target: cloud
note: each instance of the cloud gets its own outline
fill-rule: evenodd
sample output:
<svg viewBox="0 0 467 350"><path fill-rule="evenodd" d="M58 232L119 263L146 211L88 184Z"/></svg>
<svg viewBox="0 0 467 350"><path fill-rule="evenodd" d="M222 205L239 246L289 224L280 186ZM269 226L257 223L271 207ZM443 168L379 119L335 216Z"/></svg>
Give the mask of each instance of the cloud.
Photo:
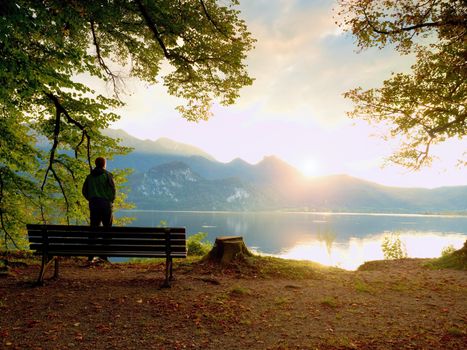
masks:
<svg viewBox="0 0 467 350"><path fill-rule="evenodd" d="M253 86L243 88L236 104L228 108L242 113L250 112L251 122L269 119L283 119L285 114L289 120L298 121L308 124L312 119L326 127L349 123L344 113L352 108L351 104L342 97L343 92L358 86L377 86L393 71L408 68L407 57L400 57L391 50L369 50L357 55L352 37L341 32L334 22L332 7L335 2L327 1L257 0L241 2L241 16L245 18L250 31L257 40L256 47L248 56L247 63L249 72L255 79ZM157 116L159 123L168 119L180 117L174 108L183 101L168 96L165 89L161 85L147 89L133 84L129 90L137 92L127 99L129 105L121 111L136 122L151 116Z"/></svg>
<svg viewBox="0 0 467 350"><path fill-rule="evenodd" d="M410 60L399 56L391 50L369 50L357 55L352 39L348 34L342 33L335 23L332 9L333 1L290 1L272 0L267 2L263 1L245 2L242 6L247 18L249 28L258 41L255 49L250 55L248 61L249 70L256 79L252 87L244 89L239 107L258 101L269 118L280 117L286 112L291 119L306 121L312 118L325 125L331 125L345 121L345 112L351 108L350 103L344 100L342 93L357 86L378 86L392 71L405 70L410 66Z"/></svg>
<svg viewBox="0 0 467 350"><path fill-rule="evenodd" d="M306 162L316 162L323 173L344 173L388 184L432 186L436 185L465 183L465 172L443 162L445 172L438 166L420 173L410 173L405 169L393 167L381 169L384 159L395 150L396 142L389 143L370 135L381 132L382 127L374 128L361 121L351 121L344 113L352 109L351 103L343 98L342 93L358 86L365 88L377 87L394 72L407 71L414 61L413 57L401 56L392 49L371 49L357 54L353 37L341 32L334 22L332 7L335 2L327 0L245 0L240 3L241 14L253 35L257 40L256 49L249 54L247 61L249 71L256 80L253 85L242 89L237 104L227 107L213 106L214 115L208 122L190 123L180 117L175 108L181 101L169 96L162 85L149 88L133 81L128 88L134 94L127 98L128 105L119 112L124 117L114 126L123 128L137 137L153 139L164 136L200 147L221 161L227 161L240 157L252 163L258 162L266 155L275 154L297 167ZM449 150L440 149L440 158L448 160ZM465 143L456 145L465 148Z"/></svg>

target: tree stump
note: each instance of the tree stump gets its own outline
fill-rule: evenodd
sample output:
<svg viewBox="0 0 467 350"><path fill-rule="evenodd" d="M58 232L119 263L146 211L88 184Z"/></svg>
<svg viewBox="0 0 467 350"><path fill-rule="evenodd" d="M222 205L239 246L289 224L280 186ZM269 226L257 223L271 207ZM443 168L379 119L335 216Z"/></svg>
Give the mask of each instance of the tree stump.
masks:
<svg viewBox="0 0 467 350"><path fill-rule="evenodd" d="M214 245L212 249L208 254L203 260L223 264L227 264L233 261L233 260L247 256L251 256L253 255L248 249L243 241L243 237L239 236L224 236L222 237L217 237Z"/></svg>

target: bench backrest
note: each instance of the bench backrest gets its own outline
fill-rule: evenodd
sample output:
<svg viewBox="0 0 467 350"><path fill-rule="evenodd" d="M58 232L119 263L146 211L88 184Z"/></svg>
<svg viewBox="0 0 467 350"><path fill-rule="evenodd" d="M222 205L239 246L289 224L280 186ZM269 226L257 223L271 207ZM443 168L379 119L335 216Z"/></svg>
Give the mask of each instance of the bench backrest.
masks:
<svg viewBox="0 0 467 350"><path fill-rule="evenodd" d="M74 256L101 255L119 257L165 257L182 258L186 257L186 231L184 227L114 227L106 228L102 227L92 228L88 226L27 224L30 249L45 254L60 256Z"/></svg>

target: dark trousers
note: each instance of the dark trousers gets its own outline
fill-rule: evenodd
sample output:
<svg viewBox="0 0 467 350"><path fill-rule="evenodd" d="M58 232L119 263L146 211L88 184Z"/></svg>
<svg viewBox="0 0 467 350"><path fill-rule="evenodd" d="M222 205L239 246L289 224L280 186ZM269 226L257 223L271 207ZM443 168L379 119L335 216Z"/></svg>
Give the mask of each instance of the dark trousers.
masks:
<svg viewBox="0 0 467 350"><path fill-rule="evenodd" d="M112 203L104 199L98 198L93 198L89 201L90 217L90 227L99 227L102 223L102 226L107 227L111 227L113 222ZM92 260L94 256L88 256L88 260ZM107 258L105 256L101 256L102 260Z"/></svg>
<svg viewBox="0 0 467 350"><path fill-rule="evenodd" d="M90 223L91 227L97 227L101 225L105 227L111 227L113 220L112 207L112 203L104 199L100 198L93 198L89 201L90 215Z"/></svg>

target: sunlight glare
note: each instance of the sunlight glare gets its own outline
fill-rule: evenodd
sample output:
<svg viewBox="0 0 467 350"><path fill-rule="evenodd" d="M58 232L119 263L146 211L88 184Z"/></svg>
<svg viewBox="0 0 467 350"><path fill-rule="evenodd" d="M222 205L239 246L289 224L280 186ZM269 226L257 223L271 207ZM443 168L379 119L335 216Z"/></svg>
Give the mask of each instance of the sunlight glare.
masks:
<svg viewBox="0 0 467 350"><path fill-rule="evenodd" d="M306 158L303 162L300 167L301 172L304 176L311 177L319 175L321 169L319 164L316 160L311 158Z"/></svg>
<svg viewBox="0 0 467 350"><path fill-rule="evenodd" d="M325 241L315 239L305 242L298 243L293 247L280 253L278 257L289 259L304 260L308 260L320 263L324 265L340 267L349 270L354 270L366 261L380 260L384 259L384 255L381 246L383 240L384 234L380 234L366 238L351 237L348 242L332 242L330 250ZM441 256L442 249L451 246L457 249L461 248L465 239L465 235L459 234L443 234L435 232L421 233L407 231L399 236L409 258L433 258Z"/></svg>

